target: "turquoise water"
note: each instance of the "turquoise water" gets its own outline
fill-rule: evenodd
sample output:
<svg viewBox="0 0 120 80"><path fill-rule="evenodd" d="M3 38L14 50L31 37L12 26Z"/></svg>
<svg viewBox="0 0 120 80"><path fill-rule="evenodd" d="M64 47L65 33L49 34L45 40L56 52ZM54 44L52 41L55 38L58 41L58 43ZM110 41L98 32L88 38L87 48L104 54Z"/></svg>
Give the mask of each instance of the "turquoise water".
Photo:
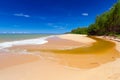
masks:
<svg viewBox="0 0 120 80"><path fill-rule="evenodd" d="M44 37L52 35L53 34L0 34L0 42L14 41L20 40L31 39L37 38Z"/></svg>

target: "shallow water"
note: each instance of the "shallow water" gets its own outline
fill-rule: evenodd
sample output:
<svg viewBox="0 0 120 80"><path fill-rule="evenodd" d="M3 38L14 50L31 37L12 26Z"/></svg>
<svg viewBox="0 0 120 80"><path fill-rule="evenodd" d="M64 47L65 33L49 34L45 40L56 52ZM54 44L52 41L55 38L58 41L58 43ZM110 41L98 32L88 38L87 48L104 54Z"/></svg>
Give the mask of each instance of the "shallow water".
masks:
<svg viewBox="0 0 120 80"><path fill-rule="evenodd" d="M55 54L56 58L58 58L57 62L58 61L61 65L62 64L66 66L81 68L93 68L101 65L101 64L110 62L115 60L120 57L119 53L116 49L116 47L115 49L116 44L110 41L109 41L102 39L94 37L89 37L95 40L97 41L90 46L85 47L81 47L73 49L63 50L42 50L40 51L46 52L50 52Z"/></svg>
<svg viewBox="0 0 120 80"><path fill-rule="evenodd" d="M115 47L115 43L113 43L113 42L102 39L94 37L89 37L91 38L97 41L90 46L82 47L81 47L73 49L63 50L50 50L50 52L58 53L63 54L63 53L66 54L101 54L105 52L105 51L109 51L111 49Z"/></svg>
<svg viewBox="0 0 120 80"><path fill-rule="evenodd" d="M40 38L41 37L50 36L52 34L0 34L0 43L4 42L13 41L23 40L28 39Z"/></svg>

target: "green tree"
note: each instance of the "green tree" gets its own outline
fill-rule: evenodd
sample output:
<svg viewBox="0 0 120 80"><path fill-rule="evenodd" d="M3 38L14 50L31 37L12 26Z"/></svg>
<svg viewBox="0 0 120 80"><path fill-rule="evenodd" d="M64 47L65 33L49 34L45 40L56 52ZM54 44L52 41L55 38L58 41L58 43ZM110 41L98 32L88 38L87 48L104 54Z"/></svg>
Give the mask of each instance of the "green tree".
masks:
<svg viewBox="0 0 120 80"><path fill-rule="evenodd" d="M71 33L78 34L87 34L87 32L88 32L86 27L80 28L79 26L77 29L73 29L71 32Z"/></svg>
<svg viewBox="0 0 120 80"><path fill-rule="evenodd" d="M84 34L88 33L88 35L111 35L112 34L113 35L120 34L120 0L118 0L116 4L113 5L109 11L107 11L100 15L96 17L96 19L94 23L88 26L90 27L86 28L78 28L71 31L73 33L80 34Z"/></svg>
<svg viewBox="0 0 120 80"><path fill-rule="evenodd" d="M110 9L110 10L104 13L99 16L96 17L96 20L94 24L93 23L92 26L94 25L94 27L92 27L92 29L91 28L91 24L88 29L88 34L95 35L103 35L116 34L120 34L120 0Z"/></svg>

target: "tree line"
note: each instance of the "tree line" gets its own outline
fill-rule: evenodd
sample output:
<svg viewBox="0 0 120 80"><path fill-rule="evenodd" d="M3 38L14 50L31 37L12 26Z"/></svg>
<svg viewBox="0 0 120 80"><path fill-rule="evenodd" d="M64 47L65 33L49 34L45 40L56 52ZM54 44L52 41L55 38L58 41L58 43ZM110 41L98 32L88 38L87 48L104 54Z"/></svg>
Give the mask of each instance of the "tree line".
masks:
<svg viewBox="0 0 120 80"><path fill-rule="evenodd" d="M88 26L90 27L80 28L80 27L71 31L71 33L80 34L96 35L115 35L120 34L120 0L118 0L116 4L113 5L109 11L107 11L100 15L96 17L96 19L94 23L90 25Z"/></svg>

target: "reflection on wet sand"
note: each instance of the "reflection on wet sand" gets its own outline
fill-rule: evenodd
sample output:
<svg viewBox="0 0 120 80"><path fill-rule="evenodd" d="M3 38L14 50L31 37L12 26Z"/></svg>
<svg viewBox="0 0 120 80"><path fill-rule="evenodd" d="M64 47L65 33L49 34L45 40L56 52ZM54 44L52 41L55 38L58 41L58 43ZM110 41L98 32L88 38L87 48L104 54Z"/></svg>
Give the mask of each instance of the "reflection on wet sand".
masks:
<svg viewBox="0 0 120 80"><path fill-rule="evenodd" d="M109 61L114 61L115 59L119 57L119 53L115 48L115 43L102 39L94 37L90 37L95 40L96 40L95 44L94 42L93 45L85 47L81 47L72 49L59 50L55 49L52 50L46 49L39 50L43 52L47 52L54 53L55 57L58 58L58 62L64 65L73 67L84 68L91 68L96 67L104 63L111 62Z"/></svg>

